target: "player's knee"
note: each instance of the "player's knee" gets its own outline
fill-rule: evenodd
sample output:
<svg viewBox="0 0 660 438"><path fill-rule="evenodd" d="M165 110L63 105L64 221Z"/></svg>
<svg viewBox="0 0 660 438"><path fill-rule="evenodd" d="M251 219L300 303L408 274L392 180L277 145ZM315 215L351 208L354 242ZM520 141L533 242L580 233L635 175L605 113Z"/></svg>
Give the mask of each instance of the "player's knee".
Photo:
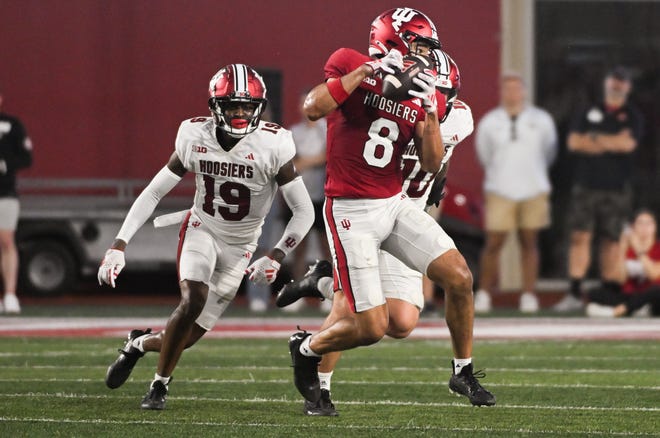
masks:
<svg viewBox="0 0 660 438"><path fill-rule="evenodd" d="M189 318L197 318L202 311L206 302L208 288L203 283L184 281L181 284L181 290L182 294L180 302L178 306L183 315Z"/></svg>
<svg viewBox="0 0 660 438"><path fill-rule="evenodd" d="M473 283L473 277L467 265L462 264L453 267L450 274L444 282L443 287L446 292L454 294L465 295L472 293Z"/></svg>
<svg viewBox="0 0 660 438"><path fill-rule="evenodd" d="M408 337L414 328L415 327L405 324L397 324L391 322L389 326L386 334L390 337L397 339L403 339Z"/></svg>

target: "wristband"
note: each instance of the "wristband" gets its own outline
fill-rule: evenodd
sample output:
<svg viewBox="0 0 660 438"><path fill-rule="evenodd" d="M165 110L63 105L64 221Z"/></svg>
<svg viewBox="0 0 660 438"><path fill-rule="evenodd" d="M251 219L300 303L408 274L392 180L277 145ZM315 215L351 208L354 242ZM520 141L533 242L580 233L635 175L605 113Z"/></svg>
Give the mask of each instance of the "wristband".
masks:
<svg viewBox="0 0 660 438"><path fill-rule="evenodd" d="M341 79L337 78L336 80L330 81L326 83L329 92L332 97L337 103L338 105L342 105L348 98L350 96L343 87L342 82L341 84Z"/></svg>

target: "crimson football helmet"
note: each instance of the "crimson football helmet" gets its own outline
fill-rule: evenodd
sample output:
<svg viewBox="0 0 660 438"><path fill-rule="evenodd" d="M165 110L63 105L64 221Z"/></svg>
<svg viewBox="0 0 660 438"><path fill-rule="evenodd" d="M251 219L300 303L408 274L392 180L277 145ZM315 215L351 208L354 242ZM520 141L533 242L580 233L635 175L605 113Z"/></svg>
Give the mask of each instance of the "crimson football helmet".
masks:
<svg viewBox="0 0 660 438"><path fill-rule="evenodd" d="M265 83L259 74L249 66L242 64L231 64L220 69L210 80L209 89L210 97L208 103L216 126L225 131L232 137L240 138L254 131L257 127L267 104ZM250 103L255 105L253 112L245 111L239 116L230 117L226 114L226 110L242 103Z"/></svg>
<svg viewBox="0 0 660 438"><path fill-rule="evenodd" d="M446 110L441 122L445 120L449 114L457 97L458 92L461 86L460 73L456 63L446 52L439 49L434 49L431 52L436 68L437 76L435 85L438 90L447 96L446 102Z"/></svg>
<svg viewBox="0 0 660 438"><path fill-rule="evenodd" d="M369 47L369 56L379 58L387 54L391 49L395 48L405 55L409 52L412 41L424 42L429 45L431 49L439 49L441 44L438 38L436 28L432 21L423 13L415 9L405 7L391 9L380 14L371 24Z"/></svg>

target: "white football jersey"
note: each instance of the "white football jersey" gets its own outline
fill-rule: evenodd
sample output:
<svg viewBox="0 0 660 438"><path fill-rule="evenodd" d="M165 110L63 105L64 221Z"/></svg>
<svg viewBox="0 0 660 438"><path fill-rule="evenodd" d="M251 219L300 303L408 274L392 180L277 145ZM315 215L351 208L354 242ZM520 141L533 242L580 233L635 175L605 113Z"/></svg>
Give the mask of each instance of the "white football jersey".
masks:
<svg viewBox="0 0 660 438"><path fill-rule="evenodd" d="M256 130L242 138L231 150L226 151L219 145L215 135L215 127L212 119L204 116L182 121L177 136L175 146L176 153L187 170L195 173L196 187L193 210L204 224L227 241L231 243L249 243L258 240L264 219L269 211L277 189L276 176L282 166L293 158L296 152L291 132L274 123L261 121Z"/></svg>
<svg viewBox="0 0 660 438"><path fill-rule="evenodd" d="M404 179L403 184L403 190L419 208L423 209L425 205L435 174L426 172L421 169L417 152L413 142L410 142L402 157L402 170ZM470 107L462 101L456 99L449 115L445 121L441 124L441 130L442 138L445 149L445 154L442 162L442 166L446 166L453 153L455 146L470 135L473 131L474 127L472 115Z"/></svg>

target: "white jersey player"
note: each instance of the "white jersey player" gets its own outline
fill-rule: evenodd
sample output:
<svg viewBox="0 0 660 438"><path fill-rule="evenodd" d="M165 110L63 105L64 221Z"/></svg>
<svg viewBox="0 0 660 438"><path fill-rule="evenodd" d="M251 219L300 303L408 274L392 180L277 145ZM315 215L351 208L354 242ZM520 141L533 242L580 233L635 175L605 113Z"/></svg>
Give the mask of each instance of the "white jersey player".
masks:
<svg viewBox="0 0 660 438"><path fill-rule="evenodd" d="M132 237L151 215L161 198L171 190L187 171L195 173L196 191L192 208L186 213L181 226L177 266L181 291L181 302L168 321L164 331L152 335L149 330L133 330L123 350L107 372L106 383L109 388L117 388L125 382L138 359L148 351L161 351L155 378L141 404L142 409L163 409L171 375L184 349L194 344L207 331L211 329L234 297L245 274L257 284L270 284L275 280L283 258L298 245L311 227L314 217L313 206L302 180L296 173L292 160L295 154L295 146L290 132L278 125L260 120L266 105L266 89L262 79L254 70L244 64L232 64L223 68L211 79L209 105L213 117L197 117L182 122L175 143L175 150L166 166L158 173L133 204L111 248L107 252L98 272L98 281L115 287L115 280L124 266L124 250ZM293 214L281 239L267 255L248 265L256 248L262 225L279 186Z"/></svg>
<svg viewBox="0 0 660 438"><path fill-rule="evenodd" d="M450 159L457 144L466 138L473 132L474 126L470 106L459 100L455 100L451 111L442 123L442 136L446 151L438 174L428 173L421 170L416 152L412 144L403 155L402 166L405 179L403 183L403 190L420 210L437 201L428 202L429 196L435 180L442 181L447 171ZM381 267L381 284L386 298L394 298L409 302L421 310L424 305L424 298L422 292L422 274L410 268L387 252L380 250L379 263ZM410 331L404 330L407 335Z"/></svg>

